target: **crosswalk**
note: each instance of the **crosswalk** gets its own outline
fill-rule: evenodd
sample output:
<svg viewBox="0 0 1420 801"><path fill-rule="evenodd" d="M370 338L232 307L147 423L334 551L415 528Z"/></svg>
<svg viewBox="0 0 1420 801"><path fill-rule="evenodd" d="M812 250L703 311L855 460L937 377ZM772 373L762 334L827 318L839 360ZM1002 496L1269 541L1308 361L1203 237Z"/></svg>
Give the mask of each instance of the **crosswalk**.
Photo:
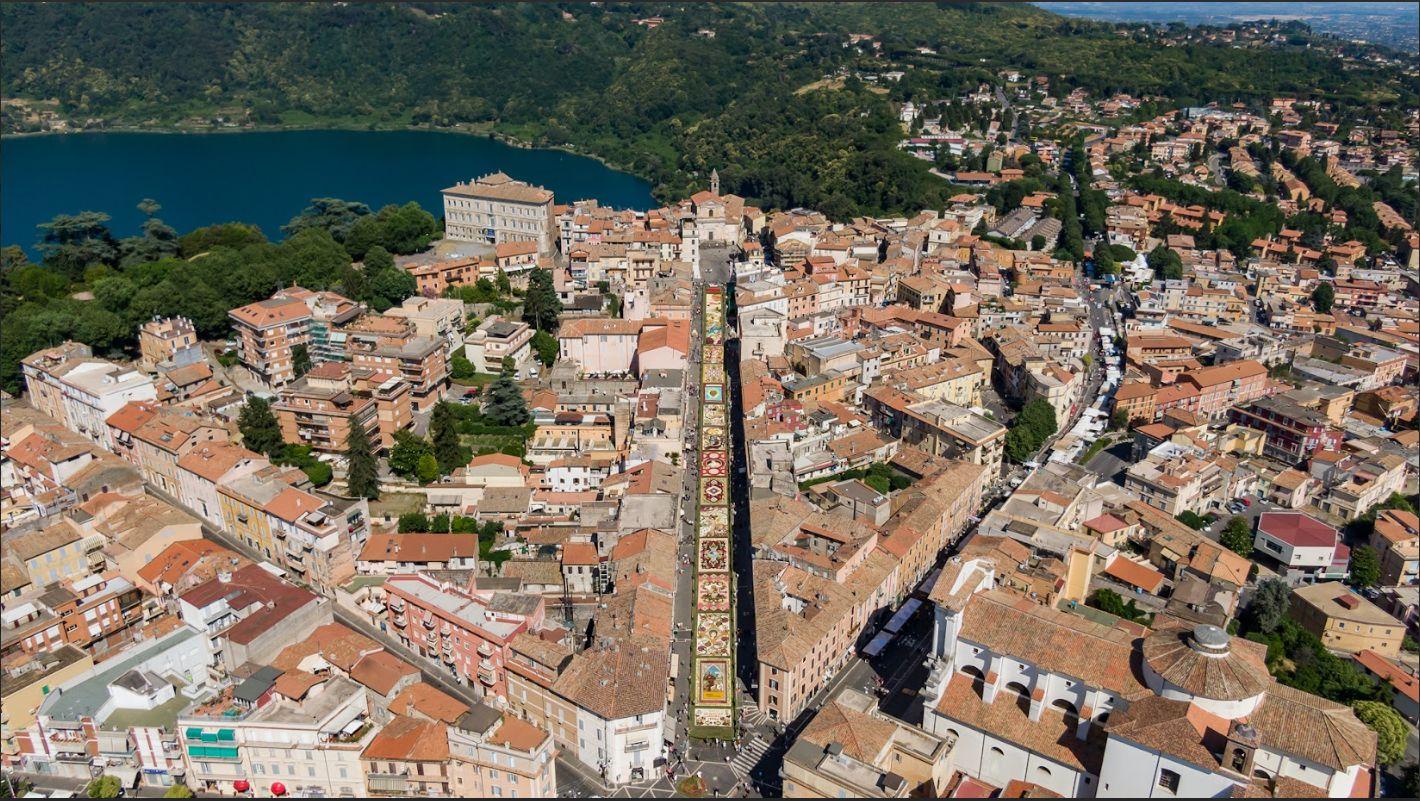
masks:
<svg viewBox="0 0 1420 801"><path fill-rule="evenodd" d="M731 770L741 779L746 778L763 757L769 749L769 743L757 735L742 747L731 762Z"/></svg>
<svg viewBox="0 0 1420 801"><path fill-rule="evenodd" d="M758 707L753 697L741 693L739 705L739 717L744 724L749 727L757 727L767 722L768 718Z"/></svg>

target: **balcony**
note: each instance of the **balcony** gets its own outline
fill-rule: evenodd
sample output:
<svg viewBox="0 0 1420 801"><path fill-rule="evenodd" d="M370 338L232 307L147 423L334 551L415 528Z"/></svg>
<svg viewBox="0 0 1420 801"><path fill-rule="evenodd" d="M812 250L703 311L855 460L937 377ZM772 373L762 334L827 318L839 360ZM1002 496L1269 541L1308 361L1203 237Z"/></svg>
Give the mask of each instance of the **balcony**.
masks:
<svg viewBox="0 0 1420 801"><path fill-rule="evenodd" d="M445 637L449 636L451 634L452 630L451 624L446 621L440 626L440 634Z"/></svg>
<svg viewBox="0 0 1420 801"><path fill-rule="evenodd" d="M497 683L497 675L495 671L486 668L480 667L477 672L478 680L486 685L491 686Z"/></svg>
<svg viewBox="0 0 1420 801"><path fill-rule="evenodd" d="M436 624L435 619L431 614L422 619L422 625L432 634Z"/></svg>
<svg viewBox="0 0 1420 801"><path fill-rule="evenodd" d="M489 657L493 655L494 651L490 643L484 641L477 647L477 652L484 657Z"/></svg>
<svg viewBox="0 0 1420 801"><path fill-rule="evenodd" d="M398 613L402 613L405 608L405 603L404 599L398 596L390 596L388 600L388 605L390 609Z"/></svg>
<svg viewBox="0 0 1420 801"><path fill-rule="evenodd" d="M402 612L395 615L393 619L395 626L401 628L405 627L407 624L407 618ZM391 606L392 610L395 607Z"/></svg>

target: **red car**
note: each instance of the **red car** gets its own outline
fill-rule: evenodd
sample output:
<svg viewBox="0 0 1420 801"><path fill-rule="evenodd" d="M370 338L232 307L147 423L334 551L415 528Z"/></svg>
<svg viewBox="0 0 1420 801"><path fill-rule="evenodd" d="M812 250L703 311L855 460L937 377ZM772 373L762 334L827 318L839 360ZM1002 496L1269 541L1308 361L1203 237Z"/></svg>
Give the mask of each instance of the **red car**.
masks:
<svg viewBox="0 0 1420 801"><path fill-rule="evenodd" d="M1250 499L1246 498L1247 497L1243 497L1239 499L1245 507L1250 507L1251 503Z"/></svg>

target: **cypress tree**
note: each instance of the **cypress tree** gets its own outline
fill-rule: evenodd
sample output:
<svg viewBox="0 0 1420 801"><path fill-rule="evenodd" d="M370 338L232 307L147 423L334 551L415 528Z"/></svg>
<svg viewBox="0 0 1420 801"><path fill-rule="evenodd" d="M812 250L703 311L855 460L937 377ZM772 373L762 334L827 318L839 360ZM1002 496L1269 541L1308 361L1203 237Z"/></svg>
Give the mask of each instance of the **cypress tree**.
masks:
<svg viewBox="0 0 1420 801"><path fill-rule="evenodd" d="M238 427L243 439L243 443L248 449L273 457L279 454L284 445L278 421L271 409L269 402L262 398L253 396L244 405L238 419Z"/></svg>
<svg viewBox="0 0 1420 801"><path fill-rule="evenodd" d="M352 415L349 419L350 429L345 443L348 472L347 477L348 492L351 496L366 498L372 500L378 499L380 493L377 462L372 449L368 434Z"/></svg>

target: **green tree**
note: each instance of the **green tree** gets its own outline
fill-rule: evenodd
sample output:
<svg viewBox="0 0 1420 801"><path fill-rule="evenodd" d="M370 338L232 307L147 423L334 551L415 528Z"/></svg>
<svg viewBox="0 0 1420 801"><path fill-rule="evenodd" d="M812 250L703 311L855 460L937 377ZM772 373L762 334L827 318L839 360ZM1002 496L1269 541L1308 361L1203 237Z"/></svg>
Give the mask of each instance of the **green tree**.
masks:
<svg viewBox="0 0 1420 801"><path fill-rule="evenodd" d="M289 236L310 228L326 229L338 242L343 242L352 227L358 219L370 214L371 210L366 204L333 198L313 198L310 205L283 226L282 231Z"/></svg>
<svg viewBox="0 0 1420 801"><path fill-rule="evenodd" d="M1391 765L1399 762L1404 757L1409 728L1402 717L1388 704L1378 701L1358 701L1353 706L1356 716L1378 734L1377 753L1377 761L1383 765Z"/></svg>
<svg viewBox="0 0 1420 801"><path fill-rule="evenodd" d="M166 798L191 798L195 797L194 792L185 784L180 783L173 785L166 790L163 797Z"/></svg>
<svg viewBox="0 0 1420 801"><path fill-rule="evenodd" d="M430 529L430 522L427 516L423 513L419 512L402 514L398 520L398 531L401 533L417 533L428 532Z"/></svg>
<svg viewBox="0 0 1420 801"><path fill-rule="evenodd" d="M271 456L278 454L284 446L279 423L271 409L269 402L258 396L250 397L239 414L238 423L244 446L253 451Z"/></svg>
<svg viewBox="0 0 1420 801"><path fill-rule="evenodd" d="M362 262L367 273L373 273L381 270L394 269L395 265L393 258L387 250L379 245L375 245L365 253Z"/></svg>
<svg viewBox="0 0 1420 801"><path fill-rule="evenodd" d="M1276 630L1286 617L1290 605L1291 589L1284 580L1270 577L1259 582L1246 610L1247 619L1251 628L1264 634L1269 634Z"/></svg>
<svg viewBox="0 0 1420 801"><path fill-rule="evenodd" d="M86 796L90 798L118 798L122 790L122 784L118 778L110 775L104 775L92 780L87 786L85 792Z"/></svg>
<svg viewBox="0 0 1420 801"><path fill-rule="evenodd" d="M345 455L347 462L347 490L349 495L374 500L379 498L380 492L378 473L378 465L368 433L353 415L349 419L349 431L345 443Z"/></svg>
<svg viewBox="0 0 1420 801"><path fill-rule="evenodd" d="M292 347L292 369L296 378L303 377L310 369L312 365L308 347L306 344L302 343Z"/></svg>
<svg viewBox="0 0 1420 801"><path fill-rule="evenodd" d="M423 456L433 454L432 446L427 440L408 431L399 431L394 434L394 444L391 449L388 461L390 468L393 472L406 478L416 478L419 464Z"/></svg>
<svg viewBox="0 0 1420 801"><path fill-rule="evenodd" d="M420 457L415 471L416 476L420 483L425 484L429 483L438 478L440 474L438 462L433 453L425 453Z"/></svg>
<svg viewBox="0 0 1420 801"><path fill-rule="evenodd" d="M459 380L466 380L471 379L477 374L474 365L467 359L462 350L455 352L451 360L450 375L452 379Z"/></svg>
<svg viewBox="0 0 1420 801"><path fill-rule="evenodd" d="M502 375L487 387L484 397L483 414L492 424L502 426L521 426L531 418L526 403L519 388L508 375Z"/></svg>
<svg viewBox="0 0 1420 801"><path fill-rule="evenodd" d="M506 271L500 268L497 272L496 279L496 289L501 296L506 297L512 295L512 289L509 277Z"/></svg>
<svg viewBox="0 0 1420 801"><path fill-rule="evenodd" d="M1352 550L1350 559L1349 572L1349 582L1354 586L1362 588L1373 587L1379 583L1380 577L1380 559L1375 549L1367 545L1362 545Z"/></svg>
<svg viewBox="0 0 1420 801"><path fill-rule="evenodd" d="M560 352L560 347L556 338L550 333L539 329L534 335L531 344L535 351L538 359L543 365L550 367L554 364Z"/></svg>
<svg viewBox="0 0 1420 801"><path fill-rule="evenodd" d="M1111 417L1111 426L1116 429L1123 430L1128 428L1130 420L1129 412L1123 409L1119 409L1114 412Z"/></svg>
<svg viewBox="0 0 1420 801"><path fill-rule="evenodd" d="M1233 516L1226 525L1220 535L1220 543L1225 547L1245 557L1249 556L1252 552L1254 539L1251 529L1246 518L1239 516Z"/></svg>
<svg viewBox="0 0 1420 801"><path fill-rule="evenodd" d="M467 463L468 456L460 441L453 412L448 403L441 401L435 406L431 416L429 429L433 447L433 452L441 474L446 475Z"/></svg>
<svg viewBox="0 0 1420 801"><path fill-rule="evenodd" d="M1323 314L1328 313L1332 310L1335 298L1335 294L1333 286L1328 282L1320 282L1316 287L1311 294L1311 300L1316 311Z"/></svg>
<svg viewBox="0 0 1420 801"><path fill-rule="evenodd" d="M529 286L523 302L523 320L540 331L553 332L557 328L562 305L556 291L551 273L541 267L533 269L529 277Z"/></svg>

